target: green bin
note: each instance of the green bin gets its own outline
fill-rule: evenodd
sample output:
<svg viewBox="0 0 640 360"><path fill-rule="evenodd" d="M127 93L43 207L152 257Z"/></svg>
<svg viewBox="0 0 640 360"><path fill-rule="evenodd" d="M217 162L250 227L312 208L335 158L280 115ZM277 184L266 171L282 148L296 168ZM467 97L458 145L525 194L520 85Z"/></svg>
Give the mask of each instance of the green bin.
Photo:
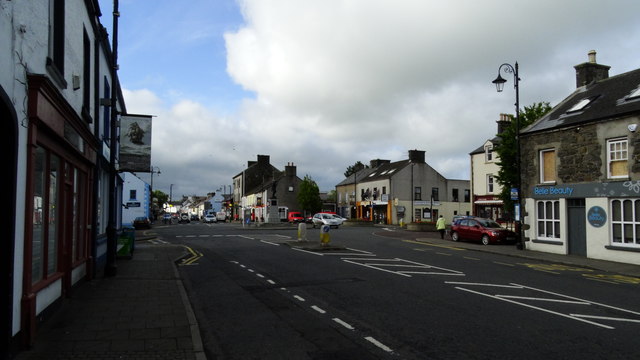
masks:
<svg viewBox="0 0 640 360"><path fill-rule="evenodd" d="M124 227L118 239L118 250L117 254L121 256L131 256L135 248L135 228L129 227Z"/></svg>

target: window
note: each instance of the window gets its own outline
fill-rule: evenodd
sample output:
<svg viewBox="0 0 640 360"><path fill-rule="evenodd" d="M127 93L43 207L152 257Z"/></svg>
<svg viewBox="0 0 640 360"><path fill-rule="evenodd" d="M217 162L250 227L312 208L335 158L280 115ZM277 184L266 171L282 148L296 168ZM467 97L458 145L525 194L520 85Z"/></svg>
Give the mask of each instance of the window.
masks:
<svg viewBox="0 0 640 360"><path fill-rule="evenodd" d="M640 199L613 199L611 202L611 221L612 245L636 247L640 248Z"/></svg>
<svg viewBox="0 0 640 360"><path fill-rule="evenodd" d="M64 45L65 41L65 0L50 0L49 5L50 12L49 21L49 55L47 59L47 67L55 80L64 88L66 88L66 82L64 79L64 61L65 49Z"/></svg>
<svg viewBox="0 0 640 360"><path fill-rule="evenodd" d="M568 110L567 113L569 113L579 111L583 109L590 103L592 99L588 98L581 100Z"/></svg>
<svg viewBox="0 0 640 360"><path fill-rule="evenodd" d="M485 151L485 160L486 162L490 162L493 161L493 149L492 151L493 146L491 145L487 145L484 147Z"/></svg>
<svg viewBox="0 0 640 360"><path fill-rule="evenodd" d="M431 196L434 202L435 201L439 201L439 188L433 186Z"/></svg>
<svg viewBox="0 0 640 360"><path fill-rule="evenodd" d="M627 99L629 100L631 99L635 99L639 97L640 97L640 87L637 88L631 92Z"/></svg>
<svg viewBox="0 0 640 360"><path fill-rule="evenodd" d="M607 141L607 154L608 176L610 178L624 178L628 176L628 147L627 138L621 139L612 139Z"/></svg>
<svg viewBox="0 0 640 360"><path fill-rule="evenodd" d="M494 176L489 174L488 176L487 174L487 193L490 194L494 193L494 183L495 179Z"/></svg>
<svg viewBox="0 0 640 360"><path fill-rule="evenodd" d="M421 191L421 187L415 187L414 190L414 200L422 200Z"/></svg>
<svg viewBox="0 0 640 360"><path fill-rule="evenodd" d="M57 271L58 247L57 227L59 218L58 209L59 181L62 176L60 172L60 161L58 157L49 153L39 146L35 151L33 191L32 246L32 285L48 277Z"/></svg>
<svg viewBox="0 0 640 360"><path fill-rule="evenodd" d="M470 202L470 191L469 189L465 189L464 192L464 202Z"/></svg>
<svg viewBox="0 0 640 360"><path fill-rule="evenodd" d="M130 200L135 200L137 196L137 190L130 190L130 197L129 195Z"/></svg>
<svg viewBox="0 0 640 360"><path fill-rule="evenodd" d="M552 201L537 201L537 234L540 239L556 240L560 238L560 216L559 201L556 200Z"/></svg>
<svg viewBox="0 0 640 360"><path fill-rule="evenodd" d="M455 202L459 202L459 192L457 188L453 188L455 189L452 189L452 201Z"/></svg>
<svg viewBox="0 0 640 360"><path fill-rule="evenodd" d="M556 183L556 154L554 149L548 149L540 151L540 183Z"/></svg>

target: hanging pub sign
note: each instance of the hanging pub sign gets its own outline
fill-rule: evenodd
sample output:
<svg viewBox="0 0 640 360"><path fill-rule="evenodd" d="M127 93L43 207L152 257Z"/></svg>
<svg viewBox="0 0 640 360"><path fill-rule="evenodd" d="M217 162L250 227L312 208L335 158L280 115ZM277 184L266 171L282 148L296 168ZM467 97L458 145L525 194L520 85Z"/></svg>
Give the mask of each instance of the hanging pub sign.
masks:
<svg viewBox="0 0 640 360"><path fill-rule="evenodd" d="M119 171L142 172L149 172L151 167L151 144L152 126L151 124L152 116L146 115L137 115L127 114L120 117L120 146Z"/></svg>

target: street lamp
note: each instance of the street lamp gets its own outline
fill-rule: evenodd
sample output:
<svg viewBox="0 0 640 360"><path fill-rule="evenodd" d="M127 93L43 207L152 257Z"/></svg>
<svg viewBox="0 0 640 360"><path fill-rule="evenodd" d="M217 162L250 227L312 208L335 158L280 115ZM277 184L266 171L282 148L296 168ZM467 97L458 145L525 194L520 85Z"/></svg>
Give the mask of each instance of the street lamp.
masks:
<svg viewBox="0 0 640 360"><path fill-rule="evenodd" d="M150 169L151 175L151 179L150 183L151 191L153 191L153 179L154 173L160 175L161 173L160 169L157 167L151 166Z"/></svg>
<svg viewBox="0 0 640 360"><path fill-rule="evenodd" d="M517 61L515 67L507 63L500 65L497 78L491 82L496 85L496 91L501 93L507 80L501 77L501 72L503 71L514 76L514 86L516 97L515 107L516 113L516 138L517 156L516 161L517 175L516 188L517 198L513 200L517 200L516 223L516 230L518 234L518 241L517 245L518 249L524 249L524 240L522 222L524 211L522 205L521 176L521 157L520 134L519 98L519 83L520 79L518 73L519 69ZM512 192L512 199L514 198L513 191Z"/></svg>

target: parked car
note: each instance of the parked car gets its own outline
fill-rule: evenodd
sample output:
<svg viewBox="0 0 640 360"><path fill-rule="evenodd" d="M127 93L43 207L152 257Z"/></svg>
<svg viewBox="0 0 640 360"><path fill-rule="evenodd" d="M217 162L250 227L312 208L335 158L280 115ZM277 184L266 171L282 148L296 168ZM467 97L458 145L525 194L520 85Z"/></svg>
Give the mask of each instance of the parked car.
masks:
<svg viewBox="0 0 640 360"><path fill-rule="evenodd" d="M149 229L151 228L151 224L150 220L146 217L136 217L133 222L133 227L136 229Z"/></svg>
<svg viewBox="0 0 640 360"><path fill-rule="evenodd" d="M516 233L504 228L494 221L495 220L473 217L467 217L456 221L452 226L451 235L453 241L458 241L462 239L474 241L480 241L482 244L487 245L491 243L514 243L516 240Z"/></svg>
<svg viewBox="0 0 640 360"><path fill-rule="evenodd" d="M291 223L297 223L304 222L305 220L303 216L300 212L292 211L288 213L288 222Z"/></svg>
<svg viewBox="0 0 640 360"><path fill-rule="evenodd" d="M190 217L188 213L183 213L180 215L179 222L180 223L190 223Z"/></svg>
<svg viewBox="0 0 640 360"><path fill-rule="evenodd" d="M199 221L199 218L197 214L192 214L190 218L191 221Z"/></svg>
<svg viewBox="0 0 640 360"><path fill-rule="evenodd" d="M347 219L340 216L336 214L330 213L327 214L332 215L332 217L338 220L341 226Z"/></svg>
<svg viewBox="0 0 640 360"><path fill-rule="evenodd" d="M212 213L208 213L204 216L203 221L203 223L216 223L217 221L217 217Z"/></svg>
<svg viewBox="0 0 640 360"><path fill-rule="evenodd" d="M339 219L334 216L334 214L324 213L315 213L312 219L313 229L317 226L322 227L320 226L326 225L337 228L342 224L342 220Z"/></svg>

